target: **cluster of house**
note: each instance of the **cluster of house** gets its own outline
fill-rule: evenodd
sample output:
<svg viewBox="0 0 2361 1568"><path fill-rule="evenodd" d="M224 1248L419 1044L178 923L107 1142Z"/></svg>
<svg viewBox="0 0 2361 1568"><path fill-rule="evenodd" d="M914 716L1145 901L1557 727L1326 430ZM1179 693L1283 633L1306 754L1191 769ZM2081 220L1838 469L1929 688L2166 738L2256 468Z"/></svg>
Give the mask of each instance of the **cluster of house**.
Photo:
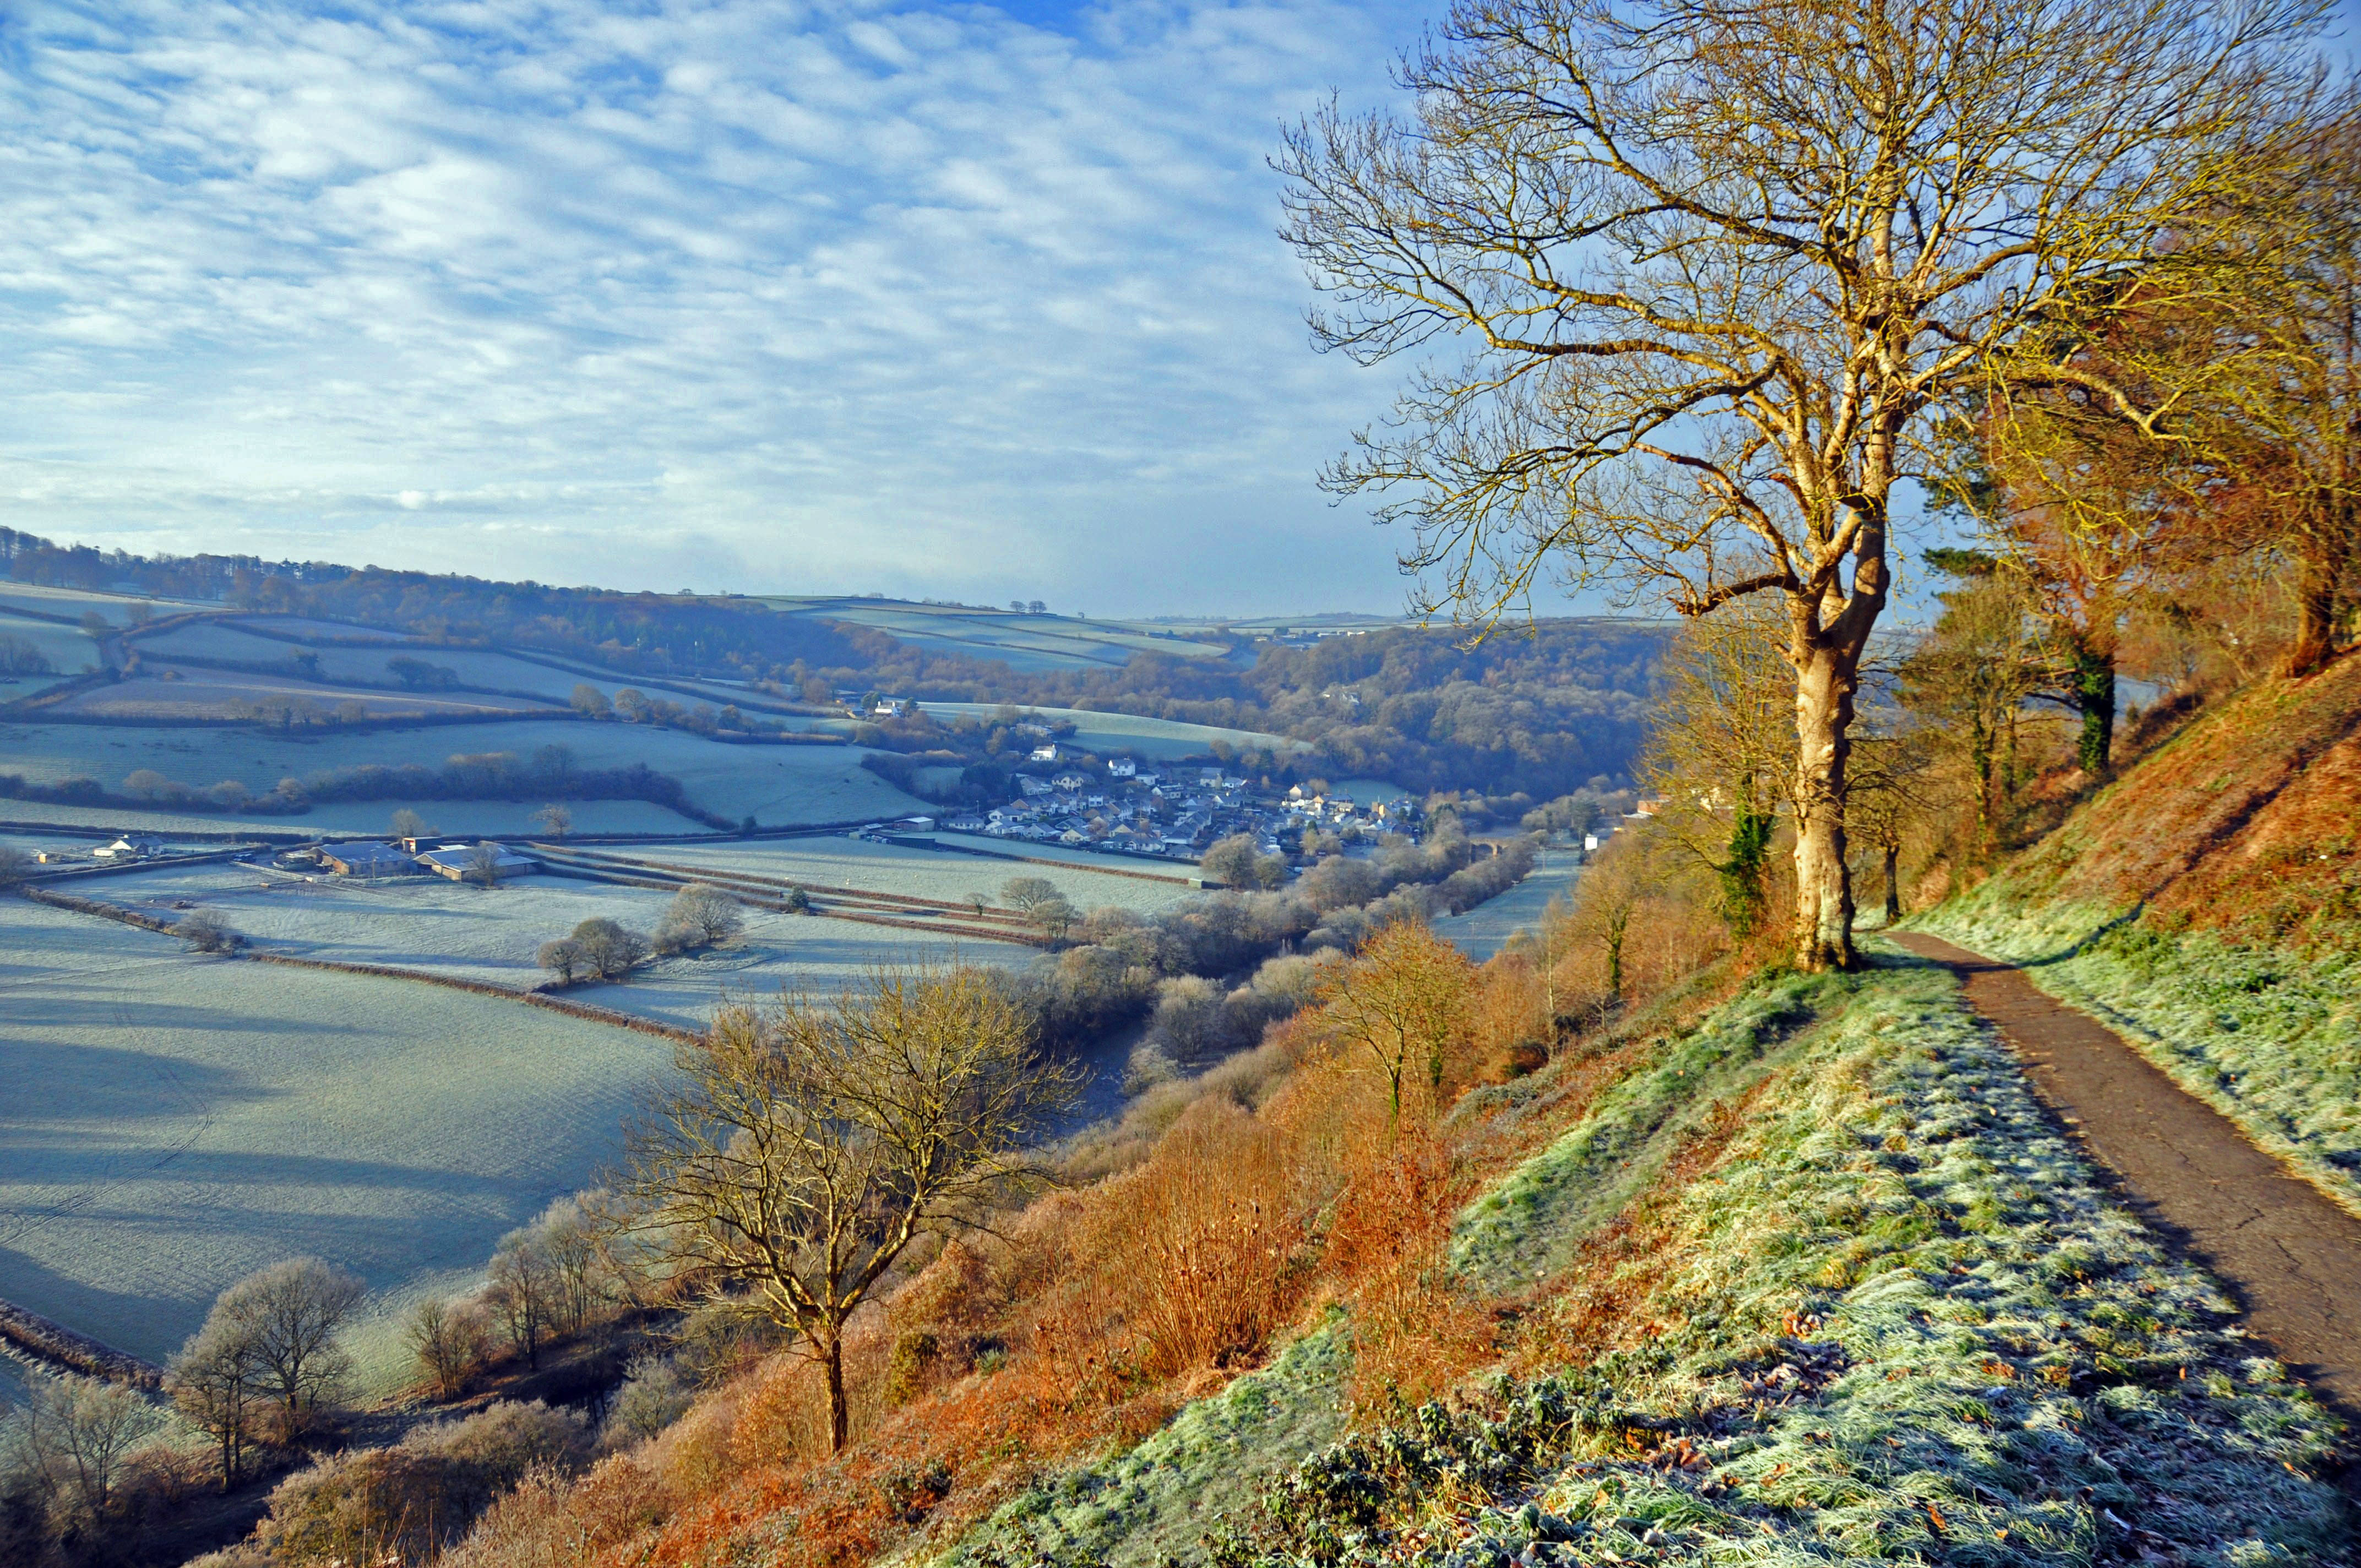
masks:
<svg viewBox="0 0 2361 1568"><path fill-rule="evenodd" d="M282 863L308 859L337 876L373 881L400 876L438 874L457 882L481 877L488 867L500 881L539 871L538 861L493 841L434 844L412 837L388 841L364 840L322 846L280 857Z"/></svg>
<svg viewBox="0 0 2361 1568"><path fill-rule="evenodd" d="M1245 832L1270 854L1296 848L1308 826L1342 833L1347 828L1371 832L1415 832L1406 804L1359 806L1345 795L1309 795L1299 786L1279 797L1217 767L1194 768L1170 774L1141 771L1135 760L1115 759L1098 774L1071 766L1047 777L1018 774L1019 800L983 813L961 814L941 824L950 830L1156 858L1195 860L1215 840ZM1056 762L1056 746L1036 749L1035 761Z"/></svg>

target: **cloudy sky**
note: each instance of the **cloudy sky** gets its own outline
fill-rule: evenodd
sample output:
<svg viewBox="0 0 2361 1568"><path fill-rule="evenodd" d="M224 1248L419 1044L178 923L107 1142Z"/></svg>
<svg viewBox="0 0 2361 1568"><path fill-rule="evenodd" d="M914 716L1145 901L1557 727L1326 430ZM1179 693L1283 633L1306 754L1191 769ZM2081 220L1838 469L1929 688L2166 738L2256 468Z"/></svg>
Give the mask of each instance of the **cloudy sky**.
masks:
<svg viewBox="0 0 2361 1568"><path fill-rule="evenodd" d="M1399 605L1389 537L1315 492L1312 473L1386 387L1305 347L1301 273L1276 237L1276 181L1264 165L1281 124L1333 88L1368 99L1421 11L1328 0L1008 5L765 0L302 5L153 1L0 9L0 88L14 133L0 148L0 521L31 532L141 549L225 550L628 586L1041 598L1093 614Z"/></svg>
<svg viewBox="0 0 2361 1568"><path fill-rule="evenodd" d="M1313 472L1382 403L1391 378L1309 352L1301 273L1275 236L1278 128L1332 90L1367 104L1432 7L1398 0L1114 0L966 5L945 0L354 0L335 6L186 0L0 6L0 523L139 550L223 550L631 587L1034 598L1093 615L1399 607L1390 537L1315 491Z"/></svg>

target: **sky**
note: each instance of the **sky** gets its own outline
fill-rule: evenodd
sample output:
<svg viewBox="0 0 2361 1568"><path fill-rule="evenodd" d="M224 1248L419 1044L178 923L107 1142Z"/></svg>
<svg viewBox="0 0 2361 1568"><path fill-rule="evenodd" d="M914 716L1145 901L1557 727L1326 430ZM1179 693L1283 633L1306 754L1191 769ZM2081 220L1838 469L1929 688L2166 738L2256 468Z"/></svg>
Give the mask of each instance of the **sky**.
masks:
<svg viewBox="0 0 2361 1568"><path fill-rule="evenodd" d="M1421 20L1413 7L1312 0L993 5L780 0L263 5L142 0L0 9L0 87L11 127L0 165L0 521L34 533L143 550L222 551L629 587L1029 600L1097 616L1400 606L1391 538L1316 490L1316 469L1384 404L1389 381L1309 350L1302 272L1280 241L1272 153L1283 124L1336 92L1370 102Z"/></svg>
<svg viewBox="0 0 2361 1568"><path fill-rule="evenodd" d="M1031 600L1096 616L1400 609L1399 540L1316 489L1318 467L1386 406L1395 376L1311 352L1302 271L1277 236L1279 181L1267 166L1284 125L1335 93L1355 106L1386 100L1389 65L1434 7L1396 0L1012 0L1000 6L935 0L354 0L343 5L164 0L1 6L0 522L37 533L143 551L228 552L631 587Z"/></svg>

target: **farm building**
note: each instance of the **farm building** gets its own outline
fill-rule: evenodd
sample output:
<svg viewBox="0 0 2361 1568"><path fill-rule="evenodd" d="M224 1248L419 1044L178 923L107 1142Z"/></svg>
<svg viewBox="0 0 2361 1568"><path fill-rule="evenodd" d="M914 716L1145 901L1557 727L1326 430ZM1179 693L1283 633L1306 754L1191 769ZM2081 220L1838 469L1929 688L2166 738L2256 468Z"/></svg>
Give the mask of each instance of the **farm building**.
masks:
<svg viewBox="0 0 2361 1568"><path fill-rule="evenodd" d="M319 859L336 874L374 879L388 876L414 874L419 868L414 857L393 846L377 841L359 841L322 847Z"/></svg>
<svg viewBox="0 0 2361 1568"><path fill-rule="evenodd" d="M455 881L465 881L478 872L479 849L492 852L494 868L499 877L505 879L534 872L539 869L537 862L500 844L488 841L483 845L447 845L417 856L417 861L428 870Z"/></svg>
<svg viewBox="0 0 2361 1568"><path fill-rule="evenodd" d="M93 858L104 860L136 860L148 858L161 851L161 840L152 837L141 835L126 835L108 844L98 847L91 851Z"/></svg>

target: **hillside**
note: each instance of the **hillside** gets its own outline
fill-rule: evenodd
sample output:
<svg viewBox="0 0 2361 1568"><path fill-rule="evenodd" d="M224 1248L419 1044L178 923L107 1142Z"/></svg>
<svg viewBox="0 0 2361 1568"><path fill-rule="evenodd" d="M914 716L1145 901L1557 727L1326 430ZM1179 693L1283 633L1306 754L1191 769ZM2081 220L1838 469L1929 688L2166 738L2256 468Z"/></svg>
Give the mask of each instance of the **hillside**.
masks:
<svg viewBox="0 0 2361 1568"><path fill-rule="evenodd" d="M2115 1027L2184 1088L2231 1117L2260 1146L2282 1157L2345 1209L2361 1215L2361 661L2347 657L2306 682L2267 681L2194 715L2115 781L2077 806L2059 828L1982 883L1911 923L1980 952L2024 964L2035 983Z"/></svg>
<svg viewBox="0 0 2361 1568"><path fill-rule="evenodd" d="M1518 943L1466 981L1466 1029L1431 1105L1392 1123L1341 1014L1315 1006L1221 1069L1148 1095L1118 1133L1074 1157L1077 1185L946 1251L863 1325L852 1351L854 1441L830 1458L814 1429L815 1370L785 1350L740 1364L653 1438L622 1444L578 1479L536 1482L490 1511L451 1563L1089 1564L1804 1563L1864 1559L2015 1563L2361 1562L2361 1536L2336 1486L2344 1425L2240 1329L2235 1301L2125 1205L1944 971L1873 938L1857 975L1746 974L1727 956L1696 967L1652 933L1624 1007L1602 1006L1598 931L1579 912L1552 936L1559 1023L1543 1060L1535 944ZM2192 718L1998 875L1916 920L1987 950L2014 942L2037 981L2107 1015L2260 1136L2279 1109L2309 1108L2274 1135L2331 1186L2353 1097L2351 934L2329 899L2354 885L2349 838L2296 869L2289 847L2349 803L2356 679L2344 667L2308 685L2259 687Z"/></svg>

